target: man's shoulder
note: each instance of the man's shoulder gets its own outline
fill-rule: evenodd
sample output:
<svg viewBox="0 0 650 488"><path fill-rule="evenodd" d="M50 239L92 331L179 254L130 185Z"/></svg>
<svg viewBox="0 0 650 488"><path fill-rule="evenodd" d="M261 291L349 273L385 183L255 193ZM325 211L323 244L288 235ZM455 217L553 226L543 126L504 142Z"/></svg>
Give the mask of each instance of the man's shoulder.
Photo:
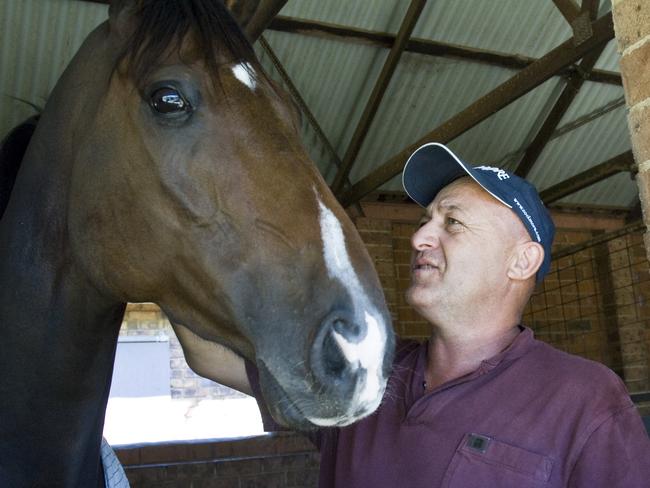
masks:
<svg viewBox="0 0 650 488"><path fill-rule="evenodd" d="M539 368L543 381L551 383L576 393L583 392L592 397L598 395L609 397L614 396L625 403L631 402L625 386L620 377L608 367L602 363L566 352L542 341L536 339L528 355L527 360L533 368Z"/></svg>
<svg viewBox="0 0 650 488"><path fill-rule="evenodd" d="M595 374L609 376L615 376L612 370L602 363L564 351L542 340L535 338L531 350L532 355L538 360L549 362L548 367L561 369L566 373L572 372L576 374Z"/></svg>

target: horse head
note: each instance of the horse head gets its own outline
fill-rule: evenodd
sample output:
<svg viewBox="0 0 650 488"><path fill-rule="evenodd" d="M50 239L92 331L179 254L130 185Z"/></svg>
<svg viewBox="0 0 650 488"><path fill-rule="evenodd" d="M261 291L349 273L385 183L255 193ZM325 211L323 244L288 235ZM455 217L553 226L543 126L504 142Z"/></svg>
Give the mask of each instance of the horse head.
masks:
<svg viewBox="0 0 650 488"><path fill-rule="evenodd" d="M76 141L72 156L67 222L73 254L93 284L103 294L125 302L155 301L166 312L180 339L192 369L206 373L205 356L192 353L197 343L219 343L258 364L263 392L275 418L290 426L345 425L375 410L383 394L392 354L393 335L381 288L369 256L354 227L299 142L297 114L284 93L263 72L246 37L220 2L204 0L167 2L124 0L112 4L109 21L91 34L63 88L83 92L69 110ZM259 30L260 20L250 23L256 12L248 11L249 33ZM102 66L87 70L99 58L107 60Z"/></svg>

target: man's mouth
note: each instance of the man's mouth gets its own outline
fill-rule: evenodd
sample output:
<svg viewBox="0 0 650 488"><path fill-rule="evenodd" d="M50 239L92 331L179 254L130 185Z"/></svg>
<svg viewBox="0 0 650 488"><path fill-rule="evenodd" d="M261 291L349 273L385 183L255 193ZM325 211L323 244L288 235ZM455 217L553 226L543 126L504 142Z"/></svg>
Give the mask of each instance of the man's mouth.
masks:
<svg viewBox="0 0 650 488"><path fill-rule="evenodd" d="M439 270L439 266L431 260L423 257L414 260L412 268L413 271L424 271Z"/></svg>
<svg viewBox="0 0 650 488"><path fill-rule="evenodd" d="M437 266L436 266L429 264L418 264L414 265L413 269L417 271L418 270L429 270L438 269Z"/></svg>

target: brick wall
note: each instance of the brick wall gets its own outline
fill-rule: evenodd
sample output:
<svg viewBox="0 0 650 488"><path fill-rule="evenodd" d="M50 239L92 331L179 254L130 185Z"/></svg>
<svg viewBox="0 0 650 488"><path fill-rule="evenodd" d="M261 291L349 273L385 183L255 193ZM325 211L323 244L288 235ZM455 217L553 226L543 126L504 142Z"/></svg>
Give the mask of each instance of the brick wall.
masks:
<svg viewBox="0 0 650 488"><path fill-rule="evenodd" d="M211 487L230 488L315 488L317 484L319 457L312 444L305 437L292 433L278 433L259 437L209 442L165 443L124 448L116 447L115 451L124 468L132 488L207 488Z"/></svg>

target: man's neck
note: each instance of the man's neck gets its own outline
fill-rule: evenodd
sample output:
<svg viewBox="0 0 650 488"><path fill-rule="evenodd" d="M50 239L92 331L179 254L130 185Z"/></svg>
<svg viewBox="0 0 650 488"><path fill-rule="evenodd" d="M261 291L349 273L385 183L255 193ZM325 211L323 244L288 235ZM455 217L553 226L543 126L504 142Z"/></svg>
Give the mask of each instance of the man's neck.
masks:
<svg viewBox="0 0 650 488"><path fill-rule="evenodd" d="M506 328L494 330L488 329L474 330L458 332L458 328L449 331L435 326L429 344L427 362L427 369L425 373L426 390L430 391L444 383L454 380L471 373L477 369L482 362L495 356L508 347L520 332L518 325Z"/></svg>

